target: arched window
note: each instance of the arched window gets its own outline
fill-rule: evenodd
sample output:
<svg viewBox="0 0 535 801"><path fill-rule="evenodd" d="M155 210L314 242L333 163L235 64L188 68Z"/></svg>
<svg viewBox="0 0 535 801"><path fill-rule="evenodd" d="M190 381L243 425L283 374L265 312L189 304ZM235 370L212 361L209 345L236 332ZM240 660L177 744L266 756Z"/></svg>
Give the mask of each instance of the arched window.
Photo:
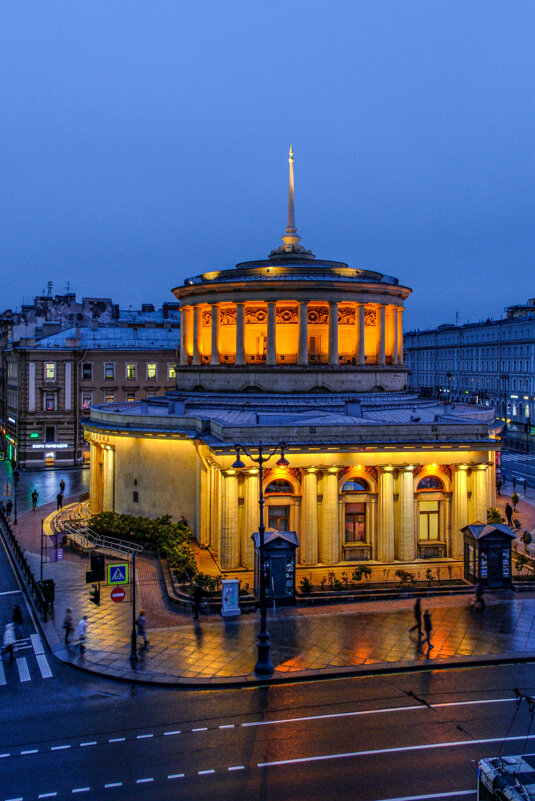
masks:
<svg viewBox="0 0 535 801"><path fill-rule="evenodd" d="M265 490L265 494L293 494L293 489L292 485L288 481L281 479L275 479L268 484Z"/></svg>
<svg viewBox="0 0 535 801"><path fill-rule="evenodd" d="M363 479L356 477L345 482L342 488L342 492L369 492L369 484Z"/></svg>
<svg viewBox="0 0 535 801"><path fill-rule="evenodd" d="M437 477L432 475L428 475L420 480L417 486L417 491L424 490L443 490L443 484L441 480Z"/></svg>

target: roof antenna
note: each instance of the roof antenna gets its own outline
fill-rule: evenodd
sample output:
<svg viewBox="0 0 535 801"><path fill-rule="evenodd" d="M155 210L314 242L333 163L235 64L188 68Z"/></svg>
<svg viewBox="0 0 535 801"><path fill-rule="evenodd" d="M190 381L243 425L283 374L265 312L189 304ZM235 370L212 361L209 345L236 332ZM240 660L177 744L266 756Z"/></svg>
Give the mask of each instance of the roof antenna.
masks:
<svg viewBox="0 0 535 801"><path fill-rule="evenodd" d="M301 238L298 234L295 224L295 208L294 185L294 155L293 146L290 144L289 157L289 180L288 203L288 215L285 233L282 237L283 245L271 252L270 257L281 257L287 255L298 256L302 258L313 259L314 255L308 250L299 244Z"/></svg>
<svg viewBox="0 0 535 801"><path fill-rule="evenodd" d="M52 281L48 281L47 284L47 297L52 297L52 293L53 283Z"/></svg>

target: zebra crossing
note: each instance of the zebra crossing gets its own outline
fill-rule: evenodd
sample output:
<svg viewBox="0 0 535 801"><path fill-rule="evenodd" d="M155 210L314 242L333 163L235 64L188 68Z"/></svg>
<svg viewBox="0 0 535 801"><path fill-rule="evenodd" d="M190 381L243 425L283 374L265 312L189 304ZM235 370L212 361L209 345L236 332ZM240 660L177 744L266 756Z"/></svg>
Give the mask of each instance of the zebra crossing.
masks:
<svg viewBox="0 0 535 801"><path fill-rule="evenodd" d="M14 659L11 663L6 653L0 661L0 688L24 683L49 678L53 676L41 639L38 634L32 634L28 637L25 637L17 641L14 648Z"/></svg>
<svg viewBox="0 0 535 801"><path fill-rule="evenodd" d="M502 462L517 462L525 464L535 465L535 456L530 454L522 453L508 452L502 454Z"/></svg>

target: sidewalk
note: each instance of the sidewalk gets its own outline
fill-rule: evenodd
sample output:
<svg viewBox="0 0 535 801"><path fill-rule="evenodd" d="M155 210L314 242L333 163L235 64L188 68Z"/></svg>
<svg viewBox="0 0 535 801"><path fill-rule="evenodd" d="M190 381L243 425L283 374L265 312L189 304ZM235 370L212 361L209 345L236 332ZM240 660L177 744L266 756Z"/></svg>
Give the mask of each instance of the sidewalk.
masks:
<svg viewBox="0 0 535 801"><path fill-rule="evenodd" d="M470 608L470 595L423 598L422 607L431 609L433 624L433 649L422 648L408 629L413 625L412 600L378 601L322 607L292 608L269 610L268 625L272 643L271 656L276 671L270 681L431 667L520 659L535 659L535 592L488 594L484 613ZM236 621L225 622L217 615L204 615L197 625L188 614L167 607L156 561L144 556L138 559L138 607L147 611L149 652L140 651L136 671L129 662L132 613L130 602L114 603L109 598L110 588L102 584L100 608L89 603L89 586L84 583L89 560L65 550L65 560L44 565L44 576L56 581L56 601L54 614L42 627L51 650L61 660L102 675L134 681L181 685L206 686L255 683L256 640L259 622L258 614L244 615ZM39 570L40 518L54 509L50 506L20 516L17 534L37 575ZM64 647L62 623L66 606L72 607L75 623L86 613L89 617L87 648L83 655L73 646Z"/></svg>

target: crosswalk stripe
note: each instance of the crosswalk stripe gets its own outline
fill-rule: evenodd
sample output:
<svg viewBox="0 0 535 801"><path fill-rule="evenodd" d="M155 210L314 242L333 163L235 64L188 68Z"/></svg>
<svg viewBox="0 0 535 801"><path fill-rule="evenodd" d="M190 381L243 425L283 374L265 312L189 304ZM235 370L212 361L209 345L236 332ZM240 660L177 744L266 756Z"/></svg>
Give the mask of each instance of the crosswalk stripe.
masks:
<svg viewBox="0 0 535 801"><path fill-rule="evenodd" d="M20 681L22 682L31 680L27 662L26 657L18 658L16 660Z"/></svg>
<svg viewBox="0 0 535 801"><path fill-rule="evenodd" d="M0 659L0 685L5 685L6 681L5 674L2 662Z"/></svg>
<svg viewBox="0 0 535 801"><path fill-rule="evenodd" d="M52 673L46 657L44 654L39 654L35 656L43 679L50 677L52 677Z"/></svg>
<svg viewBox="0 0 535 801"><path fill-rule="evenodd" d="M31 634L30 637L36 656L38 654L44 654L44 648L41 639L38 634Z"/></svg>

